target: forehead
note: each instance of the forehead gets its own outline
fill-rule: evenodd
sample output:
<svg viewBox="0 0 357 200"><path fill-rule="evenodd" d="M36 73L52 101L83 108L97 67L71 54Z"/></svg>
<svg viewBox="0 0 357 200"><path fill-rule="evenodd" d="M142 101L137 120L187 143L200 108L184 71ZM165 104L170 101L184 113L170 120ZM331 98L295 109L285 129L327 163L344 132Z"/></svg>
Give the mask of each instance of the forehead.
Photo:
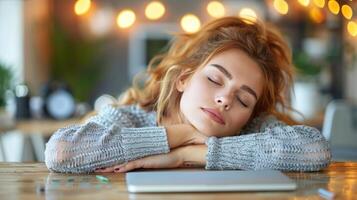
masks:
<svg viewBox="0 0 357 200"><path fill-rule="evenodd" d="M264 83L263 73L258 63L255 61L243 51L239 49L230 49L212 56L210 60L203 66L203 71L211 70L220 73L219 70L212 66L212 64L218 64L225 68L232 76L232 80L230 81L236 82L240 84L244 84L250 87L256 91L259 97Z"/></svg>

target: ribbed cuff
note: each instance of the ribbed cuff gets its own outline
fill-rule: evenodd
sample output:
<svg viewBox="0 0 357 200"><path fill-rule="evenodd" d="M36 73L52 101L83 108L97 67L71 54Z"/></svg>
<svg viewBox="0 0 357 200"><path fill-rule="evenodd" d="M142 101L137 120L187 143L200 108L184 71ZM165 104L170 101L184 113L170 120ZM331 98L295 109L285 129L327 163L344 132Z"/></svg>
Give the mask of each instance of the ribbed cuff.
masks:
<svg viewBox="0 0 357 200"><path fill-rule="evenodd" d="M206 144L208 147L206 158L206 169L210 170L214 169L218 170L231 169L253 169L255 165L255 149L258 148L254 140L247 140L247 138L242 139L241 141L237 140L237 137L229 137L221 138L211 137L207 140Z"/></svg>
<svg viewBox="0 0 357 200"><path fill-rule="evenodd" d="M141 128L125 128L121 129L122 146L124 151L124 157L126 162L148 156L160 154L169 153L170 149L168 143L166 131L164 127L145 127Z"/></svg>

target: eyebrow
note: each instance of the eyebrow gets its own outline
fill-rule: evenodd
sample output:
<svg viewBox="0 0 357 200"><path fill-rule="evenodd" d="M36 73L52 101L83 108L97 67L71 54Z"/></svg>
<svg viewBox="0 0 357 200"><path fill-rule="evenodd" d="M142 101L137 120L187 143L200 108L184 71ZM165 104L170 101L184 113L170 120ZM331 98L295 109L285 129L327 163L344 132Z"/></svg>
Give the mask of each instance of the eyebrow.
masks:
<svg viewBox="0 0 357 200"><path fill-rule="evenodd" d="M209 64L214 67L215 67L220 71L230 80L232 79L232 75L222 66L218 64Z"/></svg>
<svg viewBox="0 0 357 200"><path fill-rule="evenodd" d="M218 64L209 64L212 66L216 68L220 71L230 80L232 79L232 77L231 73L230 73L222 66ZM249 93L254 96L256 100L258 99L257 96L256 92L253 89L246 85L243 85L239 88Z"/></svg>

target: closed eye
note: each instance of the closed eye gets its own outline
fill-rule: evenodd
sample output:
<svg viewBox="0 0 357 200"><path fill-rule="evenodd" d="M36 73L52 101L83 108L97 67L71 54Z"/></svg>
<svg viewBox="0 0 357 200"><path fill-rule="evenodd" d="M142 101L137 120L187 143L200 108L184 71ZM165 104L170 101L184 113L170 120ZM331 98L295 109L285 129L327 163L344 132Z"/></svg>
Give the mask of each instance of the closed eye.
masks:
<svg viewBox="0 0 357 200"><path fill-rule="evenodd" d="M238 96L237 99L244 107L248 107L248 105L243 102Z"/></svg>
<svg viewBox="0 0 357 200"><path fill-rule="evenodd" d="M220 82L215 81L209 77L207 77L209 81L217 85L222 86L222 84L218 83Z"/></svg>

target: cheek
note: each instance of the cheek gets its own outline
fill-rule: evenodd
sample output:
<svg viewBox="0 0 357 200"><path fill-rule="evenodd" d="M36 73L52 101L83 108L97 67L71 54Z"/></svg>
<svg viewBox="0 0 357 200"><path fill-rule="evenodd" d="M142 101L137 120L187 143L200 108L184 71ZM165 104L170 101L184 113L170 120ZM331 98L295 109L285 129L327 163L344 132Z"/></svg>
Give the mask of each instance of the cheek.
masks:
<svg viewBox="0 0 357 200"><path fill-rule="evenodd" d="M239 110L240 111L236 110L238 111L233 111L231 114L231 120L232 118L231 125L232 123L231 129L233 130L237 130L236 132L240 131L246 124L248 121L252 113L253 112L249 111L243 110L245 111Z"/></svg>
<svg viewBox="0 0 357 200"><path fill-rule="evenodd" d="M198 99L202 100L203 99L207 98L212 91L211 90L211 89L205 80L201 77L193 77L192 81L188 84L184 91L184 93L183 95L187 98L195 100L197 102Z"/></svg>
<svg viewBox="0 0 357 200"><path fill-rule="evenodd" d="M180 106L181 112L182 112L186 115L188 115L196 105L199 100L200 95L197 92L197 90L200 90L200 86L193 81L195 80L191 80L185 87L180 100Z"/></svg>

